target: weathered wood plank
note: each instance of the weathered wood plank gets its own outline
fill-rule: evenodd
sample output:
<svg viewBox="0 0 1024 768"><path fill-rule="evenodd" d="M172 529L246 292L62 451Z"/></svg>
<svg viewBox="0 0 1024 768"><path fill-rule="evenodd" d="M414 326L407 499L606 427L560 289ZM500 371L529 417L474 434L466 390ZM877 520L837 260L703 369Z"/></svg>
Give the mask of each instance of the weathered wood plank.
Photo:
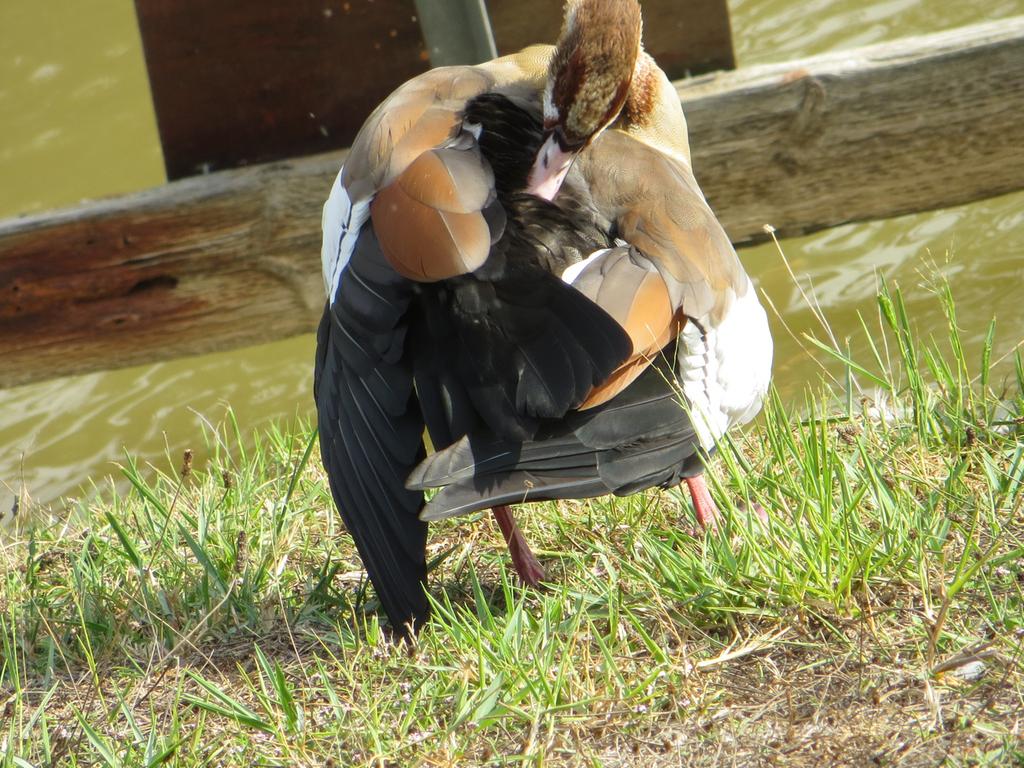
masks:
<svg viewBox="0 0 1024 768"><path fill-rule="evenodd" d="M1024 78L1024 21L1023 17L923 38L684 82L679 85L690 122L694 164L699 180L735 242L758 240L766 222L791 235L841 223L951 205L1024 188ZM240 346L309 331L314 327L322 302L319 256L320 207L343 154L333 154L187 179L147 193L90 204L77 209L0 223L0 387L44 378Z"/></svg>
<svg viewBox="0 0 1024 768"><path fill-rule="evenodd" d="M1024 16L880 45L697 78L677 84L688 118L696 175L735 243L759 239L763 224L770 221L783 236L798 235L847 222L876 219L960 204L1024 188Z"/></svg>
<svg viewBox="0 0 1024 768"><path fill-rule="evenodd" d="M242 346L311 331L322 309L323 292L317 245L321 200L342 158L337 152L327 157L255 167L182 180L145 193L95 203L76 210L0 223L0 387L68 374L117 367Z"/></svg>

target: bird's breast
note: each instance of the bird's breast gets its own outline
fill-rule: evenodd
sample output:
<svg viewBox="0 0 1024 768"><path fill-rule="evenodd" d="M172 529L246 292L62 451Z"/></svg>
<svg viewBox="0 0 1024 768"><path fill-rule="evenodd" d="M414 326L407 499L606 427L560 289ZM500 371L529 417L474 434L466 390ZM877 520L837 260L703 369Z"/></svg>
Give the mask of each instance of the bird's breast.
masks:
<svg viewBox="0 0 1024 768"><path fill-rule="evenodd" d="M748 280L745 292L739 296L733 294L727 310L717 326L690 318L681 334L677 360L684 394L691 410L691 418L703 448L708 451L730 427L750 421L760 410L770 382L773 346L766 314L757 297L754 287Z"/></svg>

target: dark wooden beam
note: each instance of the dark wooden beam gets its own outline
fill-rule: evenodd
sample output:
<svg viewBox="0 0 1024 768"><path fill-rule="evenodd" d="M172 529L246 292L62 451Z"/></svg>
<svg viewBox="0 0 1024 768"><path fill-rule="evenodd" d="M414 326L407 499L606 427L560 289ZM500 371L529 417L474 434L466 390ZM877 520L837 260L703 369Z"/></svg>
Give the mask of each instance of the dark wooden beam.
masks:
<svg viewBox="0 0 1024 768"><path fill-rule="evenodd" d="M104 201L59 213L0 223L0 361L0 388L70 373L124 366L247 345L310 331L319 315L323 294L316 245L320 206L340 158L336 155L222 172L175 182L149 192Z"/></svg>
<svg viewBox="0 0 1024 768"><path fill-rule="evenodd" d="M424 0L422 20L415 0L135 0L168 178L175 179L206 172L348 147L367 113L399 84L431 65L431 56L420 25L430 32L436 65L484 58L489 41L471 32L481 26L482 0ZM733 66L727 0L645 0L646 46L673 77ZM556 0L490 0L487 5L501 51L506 53L536 42L554 42L561 24L562 4Z"/></svg>
<svg viewBox="0 0 1024 768"><path fill-rule="evenodd" d="M168 177L174 179L210 171L325 151L349 145L368 112L399 84L430 66L412 0L135 0Z"/></svg>
<svg viewBox="0 0 1024 768"><path fill-rule="evenodd" d="M733 68L735 64L727 0L644 0L642 4L644 20L644 45L671 78L676 79L692 74ZM533 43L554 43L561 27L562 3L552 0L486 0L499 53L511 53Z"/></svg>
<svg viewBox="0 0 1024 768"><path fill-rule="evenodd" d="M693 162L699 181L734 242L750 242L764 237L763 225L772 224L785 234L799 234L838 224L960 204L1024 188L1024 16L947 33L678 83L690 125ZM51 377L253 344L313 330L324 301L319 256L321 206L344 154L332 154L185 179L148 192L89 204L74 209L0 223L0 388Z"/></svg>

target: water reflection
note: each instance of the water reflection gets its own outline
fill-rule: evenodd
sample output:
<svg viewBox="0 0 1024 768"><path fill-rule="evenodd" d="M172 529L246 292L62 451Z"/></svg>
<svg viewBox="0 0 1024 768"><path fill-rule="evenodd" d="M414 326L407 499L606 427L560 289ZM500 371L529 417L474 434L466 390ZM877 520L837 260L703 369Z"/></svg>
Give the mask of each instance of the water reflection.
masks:
<svg viewBox="0 0 1024 768"><path fill-rule="evenodd" d="M730 0L735 48L739 66L786 60L843 48L849 48L881 42L909 35L924 34L1024 13L1024 3L1019 0L963 0L954 3L937 0L874 0L867 2L852 0L806 0L800 3L789 0Z"/></svg>
<svg viewBox="0 0 1024 768"><path fill-rule="evenodd" d="M63 494L75 493L88 478L114 473L126 450L169 470L179 465L182 449L190 447L202 461L208 449L203 423L222 423L229 403L239 424L247 431L274 419L308 415L312 405L312 335L257 348L52 381L0 392L0 443L9 447L0 458L0 479L13 490L23 481L36 500L52 500ZM6 495L0 489L0 506Z"/></svg>
<svg viewBox="0 0 1024 768"><path fill-rule="evenodd" d="M128 192L162 183L165 177L132 0L0 0L0 217L73 204L84 198Z"/></svg>
<svg viewBox="0 0 1024 768"><path fill-rule="evenodd" d="M879 277L903 288L909 313L923 338L945 339L945 321L934 293L938 277L949 279L957 302L958 320L967 355L980 366L981 351L990 318L997 317L997 343L992 360L998 360L1024 341L1024 303L1020 299L1020 286L1024 280L1024 229L1019 226L1024 208L1024 194L1019 193L978 204L891 220L848 225L807 237L785 241L781 246L806 295L819 304L840 341L849 335L853 354L865 360L870 348L860 328L859 313L867 318L871 328L878 329L875 295ZM825 338L803 295L794 284L775 246L764 245L742 251L742 258L792 329ZM786 398L798 397L813 367L797 342L776 320L773 327L777 346L775 383ZM1010 361L1006 359L1000 372L1007 372Z"/></svg>

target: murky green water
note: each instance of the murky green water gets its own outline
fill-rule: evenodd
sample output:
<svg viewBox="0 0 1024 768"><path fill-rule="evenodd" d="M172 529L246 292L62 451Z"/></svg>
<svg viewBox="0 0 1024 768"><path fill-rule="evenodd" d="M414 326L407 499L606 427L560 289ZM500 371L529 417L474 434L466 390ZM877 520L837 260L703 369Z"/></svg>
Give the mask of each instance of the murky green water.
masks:
<svg viewBox="0 0 1024 768"><path fill-rule="evenodd" d="M1 0L0 5L0 216L71 204L84 197L118 193L163 183L162 167L131 0ZM164 468L178 463L182 448L192 447L203 457L203 421L220 421L229 402L243 431L255 429L271 419L310 414L313 341L309 336L248 350L49 382L0 393L0 505L24 484L37 501L49 502L64 494L89 493L90 484L111 473L126 450ZM840 339L854 333L853 351L865 349L859 338L857 312L875 316L873 297L878 276L898 281L908 294L910 308L921 329L942 336L944 321L927 285L938 271L952 279L970 355L978 356L990 316L998 316L998 353L1005 352L1024 338L1024 193L969 206L882 222L850 225L782 244L804 291L819 303ZM1024 0L951 2L940 0L812 0L733 0L734 39L741 65L775 61L1024 13ZM773 245L744 250L743 261L795 333L820 330ZM797 396L817 368L776 319L776 383L787 397Z"/></svg>
<svg viewBox="0 0 1024 768"><path fill-rule="evenodd" d="M0 217L74 204L83 198L129 192L164 182L163 166L154 114L150 105L148 83L131 0L0 0Z"/></svg>

